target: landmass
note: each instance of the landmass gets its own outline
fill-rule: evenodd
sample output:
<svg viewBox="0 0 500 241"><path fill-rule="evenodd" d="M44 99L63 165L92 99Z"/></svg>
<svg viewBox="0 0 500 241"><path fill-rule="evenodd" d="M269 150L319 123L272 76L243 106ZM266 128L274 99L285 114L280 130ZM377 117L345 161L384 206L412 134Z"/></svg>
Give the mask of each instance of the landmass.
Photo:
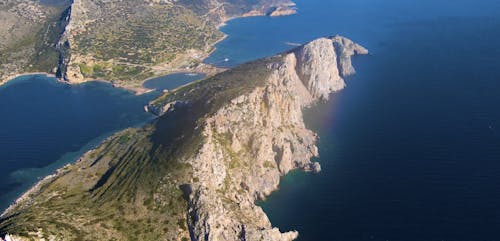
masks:
<svg viewBox="0 0 500 241"><path fill-rule="evenodd" d="M59 52L56 45L65 26L65 19L63 18L69 5L69 1L62 0L58 5L44 5L37 1L27 0L4 0L0 2L0 35L0 85L20 74L42 72L56 74L59 57Z"/></svg>
<svg viewBox="0 0 500 241"><path fill-rule="evenodd" d="M250 240L287 241L296 239L299 232L291 230L283 232L273 226L262 209L255 204L279 188L280 177L295 169L317 172L321 170L320 164L310 159L318 156L317 135L305 127L302 110L321 100L327 100L331 93L345 88L344 77L355 73L350 56L369 53L365 48L340 35L316 40L275 56L247 63L169 92L150 103L147 109L158 116L154 121L141 128L131 128L115 134L95 149L88 152L76 163L63 167L55 174L46 178L20 198L16 203L3 213L0 219L0 236L8 240L207 240L219 241Z"/></svg>
<svg viewBox="0 0 500 241"><path fill-rule="evenodd" d="M217 28L230 19L247 16L293 14L294 4L289 0L256 0L252 1L230 0L87 0L68 0L52 1L58 4L51 4L30 0L7 0L0 2L0 19L2 23L0 27L0 85L14 77L25 73L40 72L52 74L62 80L72 83L79 83L96 79L109 81L117 86L140 92L145 91L141 84L145 79L177 72L193 71L212 75L222 70L202 62L214 49L215 44L226 36Z"/></svg>

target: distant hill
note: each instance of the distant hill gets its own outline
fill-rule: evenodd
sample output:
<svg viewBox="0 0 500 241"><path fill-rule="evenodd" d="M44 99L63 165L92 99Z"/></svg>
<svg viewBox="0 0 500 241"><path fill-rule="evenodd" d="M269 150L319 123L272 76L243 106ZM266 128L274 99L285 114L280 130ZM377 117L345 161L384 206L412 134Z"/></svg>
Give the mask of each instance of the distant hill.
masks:
<svg viewBox="0 0 500 241"><path fill-rule="evenodd" d="M0 18L4 24L0 27L0 76L3 82L13 75L28 72L42 72L53 73L62 79L76 83L94 79L112 80L116 85L131 89L140 89L142 81L146 78L181 70L214 71L201 61L212 51L215 43L225 36L216 28L224 22L235 17L271 14L278 9L293 8L293 3L288 0L177 0L74 0L73 2L57 1L8 0L0 2Z"/></svg>

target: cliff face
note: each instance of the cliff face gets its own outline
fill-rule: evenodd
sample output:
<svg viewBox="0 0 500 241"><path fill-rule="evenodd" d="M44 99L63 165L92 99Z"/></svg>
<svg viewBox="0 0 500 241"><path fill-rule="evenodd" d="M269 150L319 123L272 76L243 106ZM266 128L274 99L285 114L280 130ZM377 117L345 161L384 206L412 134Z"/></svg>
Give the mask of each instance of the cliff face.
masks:
<svg viewBox="0 0 500 241"><path fill-rule="evenodd" d="M366 49L343 37L335 37L331 39L323 38L314 41L289 53L283 54L281 61L269 64L271 72L264 85L256 88L250 92L233 99L214 114L206 119L203 132L205 141L197 155L187 161L193 166L194 174L199 180L190 185L189 208L189 224L194 240L292 240L297 237L297 232L281 233L273 227L260 207L255 205L256 200L264 198L278 188L280 176L287 174L290 170L299 168L308 171L320 171L320 164L310 159L319 155L315 143L317 138L316 134L306 128L303 121L302 109L321 99L327 99L330 93L342 89L345 85L343 77L353 72L344 72L338 66L351 66L350 57L353 53L367 54Z"/></svg>
<svg viewBox="0 0 500 241"><path fill-rule="evenodd" d="M317 135L305 127L301 110L345 87L344 76L354 73L350 57L355 54L366 54L367 50L345 38L337 36L330 38L321 38L283 54L246 64L169 93L152 102L149 109L155 110L160 115L156 121L143 129L115 135L97 149L87 154L76 164L65 168L62 174L45 181L4 214L0 223L0 234L12 233L15 237L27 234L32 237L77 238L87 239L95 235L109 238L155 240L151 235L169 240L273 240L282 241L295 239L299 233L292 231L283 233L272 225L263 210L255 204L257 200L263 199L278 188L280 177L295 169L318 172L321 168L319 163L310 161L319 154L316 145ZM125 220L129 230L139 226L138 231L121 230L120 220ZM57 220L58 226L51 225ZM143 223L143 218L151 220Z"/></svg>

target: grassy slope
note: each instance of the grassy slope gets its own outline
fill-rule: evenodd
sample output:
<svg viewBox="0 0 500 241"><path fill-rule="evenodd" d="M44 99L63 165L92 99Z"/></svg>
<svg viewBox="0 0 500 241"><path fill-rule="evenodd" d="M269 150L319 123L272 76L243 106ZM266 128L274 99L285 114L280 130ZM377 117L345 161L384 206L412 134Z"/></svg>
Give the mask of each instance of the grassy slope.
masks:
<svg viewBox="0 0 500 241"><path fill-rule="evenodd" d="M31 235L41 227L46 238L51 235L62 236L66 240L160 240L188 240L186 221L187 205L184 199L180 186L194 180L190 166L183 161L196 153L203 141L200 128L194 128L203 124L204 118L220 108L230 100L263 85L270 72L266 65L273 61L279 61L278 57L245 64L207 79L179 89L158 99L155 103L159 105L169 101L181 100L190 102L189 108L182 108L160 117L152 123L140 129L129 129L116 134L94 150L88 153L76 164L65 167L59 177L42 187L40 191L31 196L31 200L20 204L0 220L0 235L8 233L26 236Z"/></svg>
<svg viewBox="0 0 500 241"><path fill-rule="evenodd" d="M98 148L84 157L79 163L66 168L66 172L55 180L43 187L41 192L34 198L35 202L28 207L16 209L11 215L4 217L1 222L0 233L12 233L27 236L41 228L44 230L44 238L53 235L62 237L66 240L158 240L162 237L172 237L168 240L176 240L180 233L185 233L185 213L186 205L182 197L182 192L176 187L176 181L182 181L189 173L189 167L174 161L162 157L155 152L149 139L152 130L150 127L143 130L127 130L118 134ZM169 173L169 177L164 177L163 173Z"/></svg>
<svg viewBox="0 0 500 241"><path fill-rule="evenodd" d="M211 113L220 108L223 104L244 93L251 91L257 86L262 85L269 75L270 71L267 65L275 61L279 61L281 57L273 57L247 63L209 78L180 88L173 92L167 93L151 102L152 106L159 107L174 101L187 101L199 108L199 110L205 113Z"/></svg>

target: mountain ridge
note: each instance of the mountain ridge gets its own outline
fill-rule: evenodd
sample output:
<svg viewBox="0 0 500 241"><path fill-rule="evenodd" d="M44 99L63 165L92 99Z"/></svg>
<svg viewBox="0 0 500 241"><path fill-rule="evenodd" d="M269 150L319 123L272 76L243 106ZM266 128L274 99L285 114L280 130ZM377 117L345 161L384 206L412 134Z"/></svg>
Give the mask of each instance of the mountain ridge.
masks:
<svg viewBox="0 0 500 241"><path fill-rule="evenodd" d="M354 73L351 62L351 55L369 53L366 49L342 36L316 39L305 45L272 57L250 62L166 94L150 104L150 110L157 110L158 118L143 128L125 130L112 136L95 149L88 152L76 163L60 169L58 173L45 179L22 197L0 217L0 235L15 240L30 238L37 240L77 240L100 239L137 240L294 240L298 235L297 231L282 232L273 226L261 208L254 203L263 199L278 188L280 177L292 170L320 171L320 164L310 159L319 155L316 145L317 135L305 127L301 110L329 98L329 94L345 87L344 77Z"/></svg>

